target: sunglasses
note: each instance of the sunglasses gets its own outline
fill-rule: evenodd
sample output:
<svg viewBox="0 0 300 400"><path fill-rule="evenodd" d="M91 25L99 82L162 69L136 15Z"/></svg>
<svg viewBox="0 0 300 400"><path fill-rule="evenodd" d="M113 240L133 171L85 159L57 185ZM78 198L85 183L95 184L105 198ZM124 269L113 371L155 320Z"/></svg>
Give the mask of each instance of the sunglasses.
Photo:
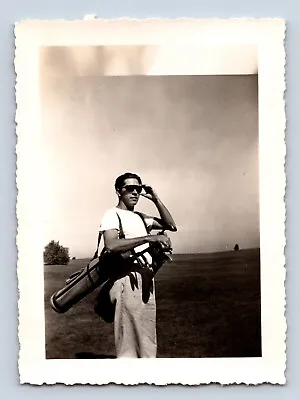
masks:
<svg viewBox="0 0 300 400"><path fill-rule="evenodd" d="M138 194L140 194L142 191L143 187L139 185L126 185L123 187L127 192L132 193L135 189Z"/></svg>

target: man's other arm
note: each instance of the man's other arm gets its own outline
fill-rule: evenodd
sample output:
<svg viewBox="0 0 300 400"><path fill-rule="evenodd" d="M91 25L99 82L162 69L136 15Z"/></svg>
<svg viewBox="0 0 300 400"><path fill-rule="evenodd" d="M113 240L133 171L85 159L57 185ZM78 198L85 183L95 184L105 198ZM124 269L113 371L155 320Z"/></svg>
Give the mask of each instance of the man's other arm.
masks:
<svg viewBox="0 0 300 400"><path fill-rule="evenodd" d="M130 239L118 239L118 231L115 229L110 230L104 231L103 238L104 236L104 244L106 249L111 252L123 252L134 249L136 247L147 243L160 242L164 247L169 248L171 245L170 239L164 235L150 235L138 237Z"/></svg>

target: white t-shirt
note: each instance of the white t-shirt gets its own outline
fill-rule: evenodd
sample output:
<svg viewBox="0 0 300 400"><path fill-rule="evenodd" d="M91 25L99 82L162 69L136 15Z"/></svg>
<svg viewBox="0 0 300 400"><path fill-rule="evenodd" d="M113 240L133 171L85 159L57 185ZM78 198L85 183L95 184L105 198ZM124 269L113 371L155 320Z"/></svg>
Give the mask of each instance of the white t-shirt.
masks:
<svg viewBox="0 0 300 400"><path fill-rule="evenodd" d="M124 235L126 239L130 239L134 238L148 235L148 233L141 217L132 211L120 209L116 207L113 207L105 212L100 225L100 232L114 229L118 230L119 235L119 220L117 214L118 214L121 220ZM153 218L143 214L146 225L150 229L153 223ZM149 246L149 244L144 244L134 248L135 252L141 251ZM148 259L148 253L145 255L150 263L152 260Z"/></svg>

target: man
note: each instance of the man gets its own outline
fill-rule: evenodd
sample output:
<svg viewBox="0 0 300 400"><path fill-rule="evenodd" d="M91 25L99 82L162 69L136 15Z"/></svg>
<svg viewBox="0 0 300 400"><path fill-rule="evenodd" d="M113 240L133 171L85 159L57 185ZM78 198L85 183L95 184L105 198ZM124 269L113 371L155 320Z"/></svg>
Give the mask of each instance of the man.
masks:
<svg viewBox="0 0 300 400"><path fill-rule="evenodd" d="M158 242L166 248L171 248L171 243L169 237L163 234L148 234L145 225L151 230L164 230L177 231L176 225L171 215L154 190L149 186L143 186L140 176L130 173L126 173L116 178L115 187L118 198L117 206L107 211L103 217L100 230L103 234L105 248L112 252L128 251L133 249L137 252L149 247L149 243ZM151 358L156 357L157 346L156 335L156 312L154 279L151 283L152 289L147 297L147 301L143 301L143 278L137 267L135 271L117 280L110 291L111 301L116 303L114 324L115 340L117 358L125 357L138 358ZM133 211L139 200L140 195L153 202L157 208L160 218L152 217L142 214L144 222L140 216ZM120 238L120 219L124 237ZM148 262L151 263L151 256L146 253Z"/></svg>

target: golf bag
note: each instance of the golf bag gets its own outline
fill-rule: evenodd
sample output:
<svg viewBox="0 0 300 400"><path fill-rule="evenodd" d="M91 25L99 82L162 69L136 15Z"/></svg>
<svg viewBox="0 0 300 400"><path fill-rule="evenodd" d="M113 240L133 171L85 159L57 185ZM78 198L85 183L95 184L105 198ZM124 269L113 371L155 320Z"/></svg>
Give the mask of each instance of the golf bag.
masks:
<svg viewBox="0 0 300 400"><path fill-rule="evenodd" d="M138 266L140 270L145 272L154 276L164 263L171 258L165 252L171 252L171 249L163 249L160 243L151 243L149 247L140 252L135 253L134 250L128 251L122 253L110 252L104 248L99 256L98 254L102 233L99 232L96 252L87 266L79 271L71 275L66 281L66 285L51 296L50 302L53 309L59 313L64 313L97 288L100 287L100 291L98 297L95 312L108 322L110 321L112 313L110 309L111 305L101 305L99 299L103 301L108 298L107 294L115 281L128 274ZM121 220L117 213L119 221L119 238L124 238L123 230ZM151 255L152 259L151 266L148 262L145 256L147 252ZM137 213L142 219L146 227L144 219L142 215ZM104 315L107 310L107 316Z"/></svg>

